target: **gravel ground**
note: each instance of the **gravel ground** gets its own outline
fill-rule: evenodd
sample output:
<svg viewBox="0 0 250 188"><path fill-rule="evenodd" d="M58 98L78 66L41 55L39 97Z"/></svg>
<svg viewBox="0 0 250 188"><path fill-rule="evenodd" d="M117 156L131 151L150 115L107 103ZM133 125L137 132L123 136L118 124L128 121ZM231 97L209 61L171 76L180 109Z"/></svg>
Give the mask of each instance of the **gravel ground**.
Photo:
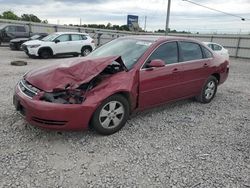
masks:
<svg viewBox="0 0 250 188"><path fill-rule="evenodd" d="M250 78L250 60L231 59L230 77L225 84L219 87L216 98L209 104L201 104L192 100L185 100L170 104L133 115L121 131L111 136L101 136L92 131L78 132L59 132L42 130L29 125L16 113L12 104L12 95L14 86L24 73L31 69L63 60L58 58L49 60L28 59L23 52L14 52L5 47L0 47L0 119L0 187L177 187L224 187L233 188L250 187ZM10 60L26 60L29 65L21 67L10 66Z"/></svg>

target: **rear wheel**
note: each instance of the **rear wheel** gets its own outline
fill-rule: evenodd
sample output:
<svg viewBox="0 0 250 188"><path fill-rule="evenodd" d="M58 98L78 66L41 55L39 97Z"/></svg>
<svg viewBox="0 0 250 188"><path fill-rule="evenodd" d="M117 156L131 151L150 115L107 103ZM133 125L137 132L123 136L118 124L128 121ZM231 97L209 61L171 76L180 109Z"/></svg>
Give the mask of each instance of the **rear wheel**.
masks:
<svg viewBox="0 0 250 188"><path fill-rule="evenodd" d="M114 133L118 131L125 125L129 115L129 104L127 100L127 99L120 95L114 95L103 101L103 102L97 109L94 114L92 118L91 123L92 127L99 133L105 135L109 135Z"/></svg>
<svg viewBox="0 0 250 188"><path fill-rule="evenodd" d="M202 89L202 91L200 95L196 97L197 100L202 103L207 103L211 102L213 98L214 98L217 91L218 81L215 76L210 76L207 80Z"/></svg>
<svg viewBox="0 0 250 188"><path fill-rule="evenodd" d="M81 55L84 56L86 56L92 52L92 49L89 47L83 47L81 51Z"/></svg>
<svg viewBox="0 0 250 188"><path fill-rule="evenodd" d="M51 51L47 49L44 49L39 52L39 56L44 59L47 59L51 57L52 55Z"/></svg>

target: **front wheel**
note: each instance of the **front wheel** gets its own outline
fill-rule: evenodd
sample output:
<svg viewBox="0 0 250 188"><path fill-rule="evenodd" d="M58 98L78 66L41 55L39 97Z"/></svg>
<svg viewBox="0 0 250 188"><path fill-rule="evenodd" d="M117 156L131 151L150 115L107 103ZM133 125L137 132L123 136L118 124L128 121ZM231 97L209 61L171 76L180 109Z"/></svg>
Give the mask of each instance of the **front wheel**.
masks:
<svg viewBox="0 0 250 188"><path fill-rule="evenodd" d="M202 103L207 103L211 102L213 98L214 98L217 91L218 81L215 76L210 76L207 80L202 89L202 91L200 95L196 97L197 100Z"/></svg>
<svg viewBox="0 0 250 188"><path fill-rule="evenodd" d="M44 49L40 51L42 52L39 53L39 56L43 59L47 59L51 57L52 55L50 50Z"/></svg>
<svg viewBox="0 0 250 188"><path fill-rule="evenodd" d="M114 133L118 131L125 125L129 115L129 104L127 100L127 99L120 95L114 95L110 97L109 97L105 100L103 102L97 109L94 114L91 121L91 124L96 131L101 134L105 135L109 135Z"/></svg>

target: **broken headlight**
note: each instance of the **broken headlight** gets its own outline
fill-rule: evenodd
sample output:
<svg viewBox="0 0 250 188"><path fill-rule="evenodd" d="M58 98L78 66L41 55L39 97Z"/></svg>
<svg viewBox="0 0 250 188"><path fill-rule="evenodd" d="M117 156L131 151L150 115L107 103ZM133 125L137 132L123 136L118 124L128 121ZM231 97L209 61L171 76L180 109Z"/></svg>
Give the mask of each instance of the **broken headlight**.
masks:
<svg viewBox="0 0 250 188"><path fill-rule="evenodd" d="M54 103L65 104L80 104L84 101L85 97L84 96L84 92L80 90L66 90L62 91L55 92L47 93L49 92L44 93L44 95L39 99L48 102Z"/></svg>

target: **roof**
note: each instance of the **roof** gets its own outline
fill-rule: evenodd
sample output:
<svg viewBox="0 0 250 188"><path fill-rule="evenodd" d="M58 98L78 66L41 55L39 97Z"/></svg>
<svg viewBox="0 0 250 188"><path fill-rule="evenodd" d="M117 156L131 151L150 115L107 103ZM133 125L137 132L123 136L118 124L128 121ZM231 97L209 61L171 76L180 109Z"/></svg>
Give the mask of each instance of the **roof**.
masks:
<svg viewBox="0 0 250 188"><path fill-rule="evenodd" d="M87 33L75 32L54 32L57 34L83 34L81 35L85 34L83 35L89 35Z"/></svg>
<svg viewBox="0 0 250 188"><path fill-rule="evenodd" d="M192 41L197 41L197 40L190 38L184 37L168 36L152 35L133 35L129 36L126 36L122 38L128 38L142 40L155 42L158 41L174 40L184 40L182 39Z"/></svg>

